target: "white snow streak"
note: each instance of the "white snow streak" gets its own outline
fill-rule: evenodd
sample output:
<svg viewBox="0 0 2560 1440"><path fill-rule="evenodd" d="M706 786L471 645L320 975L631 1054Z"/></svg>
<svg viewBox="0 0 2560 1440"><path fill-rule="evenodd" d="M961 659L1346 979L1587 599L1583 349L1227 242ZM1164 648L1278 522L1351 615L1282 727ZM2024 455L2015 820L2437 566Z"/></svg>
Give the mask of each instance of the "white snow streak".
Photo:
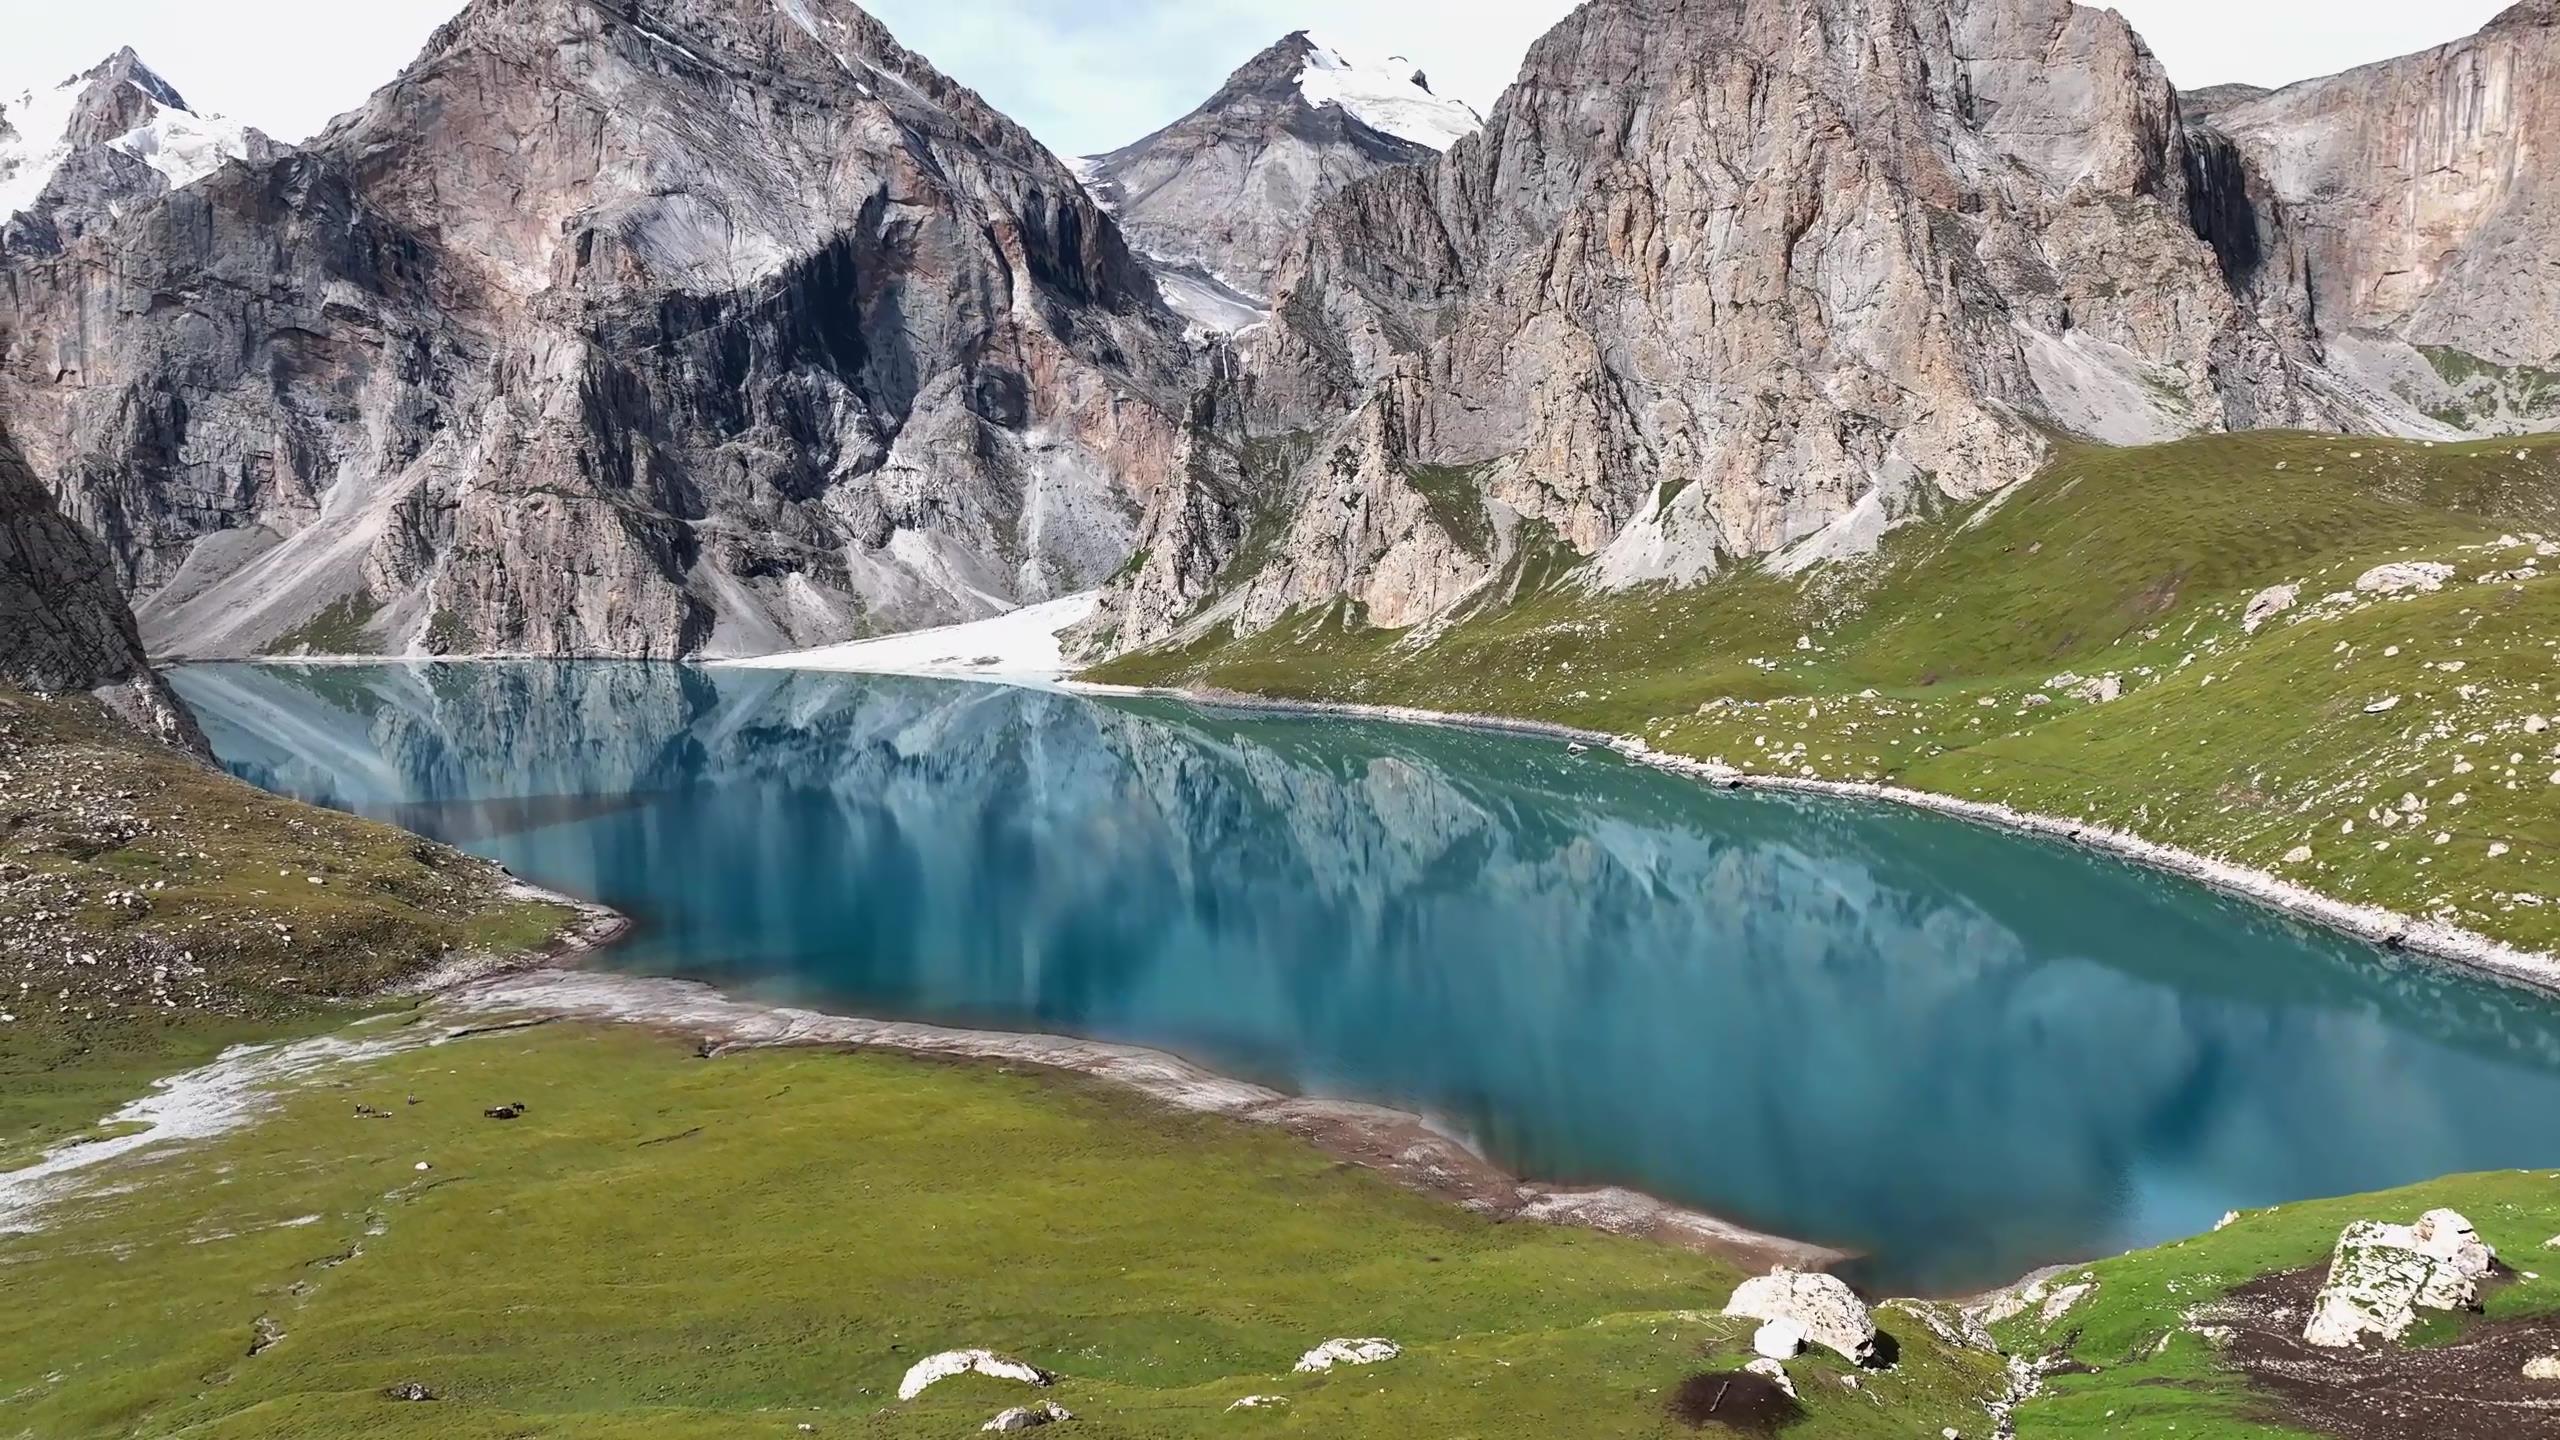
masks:
<svg viewBox="0 0 2560 1440"><path fill-rule="evenodd" d="M1356 62L1309 34L1312 48L1298 86L1310 105L1336 104L1373 129L1444 152L1460 139L1483 128L1481 117L1463 101L1434 95L1422 81L1422 72L1404 57L1391 57L1382 64Z"/></svg>
<svg viewBox="0 0 2560 1440"><path fill-rule="evenodd" d="M815 670L859 673L963 677L1024 682L1055 681L1069 672L1059 634L1091 618L1100 592L1086 592L970 623L825 647L720 663L738 668Z"/></svg>

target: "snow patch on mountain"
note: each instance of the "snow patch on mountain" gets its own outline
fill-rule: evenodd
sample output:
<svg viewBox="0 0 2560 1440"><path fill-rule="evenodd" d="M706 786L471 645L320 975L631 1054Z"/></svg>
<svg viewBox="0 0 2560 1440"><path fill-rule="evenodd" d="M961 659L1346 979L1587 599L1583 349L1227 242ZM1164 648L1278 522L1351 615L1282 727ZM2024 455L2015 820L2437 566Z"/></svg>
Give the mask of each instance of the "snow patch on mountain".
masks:
<svg viewBox="0 0 2560 1440"><path fill-rule="evenodd" d="M1481 115L1463 101L1433 95L1421 70L1405 57L1391 57L1382 63L1360 62L1309 34L1309 51L1298 84L1310 106L1336 105L1374 130L1444 152L1460 139L1483 128Z"/></svg>
<svg viewBox="0 0 2560 1440"><path fill-rule="evenodd" d="M0 135L0 221L4 221L33 206L69 152L67 134L79 91L77 81L47 90L24 92L0 101L0 124L7 128Z"/></svg>
<svg viewBox="0 0 2560 1440"><path fill-rule="evenodd" d="M214 173L229 159L246 157L252 148L249 128L216 115L198 114L166 102L173 93L162 83L157 91L131 80L91 81L86 77L75 77L49 89L24 91L0 103L0 180L0 222L34 207L72 151L71 128L89 83L129 85L149 99L150 119L105 143L111 148L142 161L161 174L174 191Z"/></svg>

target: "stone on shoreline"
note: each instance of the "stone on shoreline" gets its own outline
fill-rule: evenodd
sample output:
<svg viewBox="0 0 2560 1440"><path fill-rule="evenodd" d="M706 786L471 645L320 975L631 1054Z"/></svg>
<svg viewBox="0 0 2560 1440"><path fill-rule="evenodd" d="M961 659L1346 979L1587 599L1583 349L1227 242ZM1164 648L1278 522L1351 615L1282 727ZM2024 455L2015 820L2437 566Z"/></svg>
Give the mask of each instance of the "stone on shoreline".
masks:
<svg viewBox="0 0 2560 1440"><path fill-rule="evenodd" d="M2496 1256L2464 1217L2452 1210L2430 1210L2412 1226L2370 1221L2348 1225L2337 1244L2328 1278L2317 1298L2303 1336L2307 1343L2329 1349L2359 1346L2367 1335L2397 1342L2415 1323L2420 1309L2446 1311L2471 1308L2477 1303L2479 1283L2489 1275Z"/></svg>
<svg viewBox="0 0 2560 1440"><path fill-rule="evenodd" d="M972 1348L941 1352L918 1362L906 1372L898 1391L900 1401L911 1400L935 1383L962 1374L973 1373L1045 1388L1055 1381L1053 1375L1025 1362L981 1348Z"/></svg>
<svg viewBox="0 0 2560 1440"><path fill-rule="evenodd" d="M1878 1332L1869 1308L1838 1277L1780 1268L1739 1286L1723 1312L1730 1316L1792 1323L1809 1342L1819 1344L1862 1366L1878 1357Z"/></svg>

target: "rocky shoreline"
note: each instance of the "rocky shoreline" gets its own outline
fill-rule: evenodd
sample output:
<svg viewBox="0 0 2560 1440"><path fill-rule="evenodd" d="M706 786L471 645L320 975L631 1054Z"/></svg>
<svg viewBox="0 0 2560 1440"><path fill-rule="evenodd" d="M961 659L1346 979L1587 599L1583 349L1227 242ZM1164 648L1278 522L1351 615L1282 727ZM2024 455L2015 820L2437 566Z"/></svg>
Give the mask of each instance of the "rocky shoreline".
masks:
<svg viewBox="0 0 2560 1440"><path fill-rule="evenodd" d="M1797 793L1884 802L1919 809L2018 834L2058 840L2196 882L2305 922L2390 950L2422 956L2492 981L2560 998L2560 956L2520 949L2474 931L2338 899L2257 870L2225 862L2100 825L1893 785L1762 775L1658 751L1642 740L1550 722L1404 707L1284 699L1217 690L1116 686L1070 681L1066 688L1087 696L1169 699L1207 708L1258 713L1328 716L1458 728L1536 737L1608 749L1621 757L1722 788Z"/></svg>

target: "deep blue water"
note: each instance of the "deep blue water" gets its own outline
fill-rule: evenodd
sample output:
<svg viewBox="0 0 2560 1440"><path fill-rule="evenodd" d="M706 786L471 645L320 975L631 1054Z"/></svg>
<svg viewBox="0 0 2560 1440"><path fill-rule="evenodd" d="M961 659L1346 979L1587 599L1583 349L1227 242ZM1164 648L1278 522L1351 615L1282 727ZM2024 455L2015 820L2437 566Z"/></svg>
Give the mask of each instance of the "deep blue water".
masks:
<svg viewBox="0 0 2560 1440"><path fill-rule="evenodd" d="M1235 1074L1421 1110L1525 1174L1630 1184L1763 1228L1862 1250L1877 1284L1942 1292L2206 1229L2227 1209L2384 1187L2463 1170L2560 1164L2560 1008L2310 931L2188 885L2066 849L1886 807L1727 793L1542 741L1324 719L1254 717L944 682L592 663L354 668L188 667L175 677L229 767L268 789L406 824L637 916L643 928L606 963L859 1013L1060 1032L1168 1047Z"/></svg>

